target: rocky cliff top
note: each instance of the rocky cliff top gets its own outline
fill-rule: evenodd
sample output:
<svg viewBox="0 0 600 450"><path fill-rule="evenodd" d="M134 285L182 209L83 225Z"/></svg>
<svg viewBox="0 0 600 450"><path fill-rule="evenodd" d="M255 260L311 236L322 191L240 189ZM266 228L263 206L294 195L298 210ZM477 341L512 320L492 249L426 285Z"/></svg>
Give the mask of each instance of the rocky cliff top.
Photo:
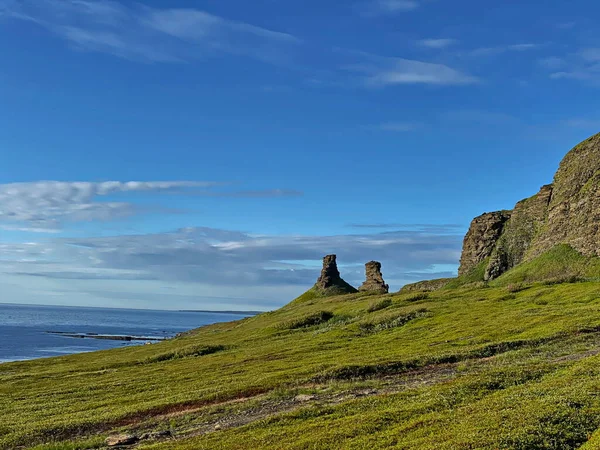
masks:
<svg viewBox="0 0 600 450"><path fill-rule="evenodd" d="M513 211L502 211L484 214L474 219L464 240L459 274L463 275L485 263L484 279L491 281L522 262L530 260L560 244L567 244L585 256L600 256L600 133L581 143L569 152L560 164L553 183L542 187L536 195L517 203Z"/></svg>

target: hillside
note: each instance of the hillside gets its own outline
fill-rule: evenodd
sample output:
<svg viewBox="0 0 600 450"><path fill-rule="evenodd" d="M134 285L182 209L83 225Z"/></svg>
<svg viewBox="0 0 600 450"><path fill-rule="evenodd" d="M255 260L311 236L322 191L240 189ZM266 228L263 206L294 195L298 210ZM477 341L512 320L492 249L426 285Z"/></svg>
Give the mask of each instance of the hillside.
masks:
<svg viewBox="0 0 600 450"><path fill-rule="evenodd" d="M567 155L553 184L531 198L518 203L514 210L487 214L474 220L466 239L458 278L421 282L390 294L377 261L366 263L367 279L358 291L341 278L334 255L326 256L320 278L310 290L280 309L235 322L207 326L157 344L41 360L0 365L0 449L33 448L40 450L99 449L118 437L139 449L251 449L600 449L600 261L593 247L595 175L600 161L600 137L596 136ZM558 236L558 222L571 224ZM586 159L581 166L572 155ZM568 190L563 183L577 185Z"/></svg>
<svg viewBox="0 0 600 450"><path fill-rule="evenodd" d="M34 447L38 449L103 448L105 437L121 432L142 435L166 431L170 435L139 441L138 448L182 449L249 448L381 448L432 449L477 448L581 448L600 448L600 434L594 435L600 424L600 284L590 282L552 285L539 284L518 288L470 288L421 293L376 295L353 294L298 301L276 311L237 322L208 326L167 342L145 346L41 360L0 365L0 448Z"/></svg>

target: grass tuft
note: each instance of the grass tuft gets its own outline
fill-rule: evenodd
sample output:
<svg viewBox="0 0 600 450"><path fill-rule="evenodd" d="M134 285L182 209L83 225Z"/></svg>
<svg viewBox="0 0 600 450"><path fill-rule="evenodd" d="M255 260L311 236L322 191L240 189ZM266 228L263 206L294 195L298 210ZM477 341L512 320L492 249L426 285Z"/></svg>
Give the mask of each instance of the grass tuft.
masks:
<svg viewBox="0 0 600 450"><path fill-rule="evenodd" d="M370 313L376 312L387 308L391 306L392 304L392 300L388 298L381 300L372 302L367 308L367 312Z"/></svg>
<svg viewBox="0 0 600 450"><path fill-rule="evenodd" d="M195 346L191 346L160 354L147 358L141 363L146 364L150 364L184 358L205 356L206 355L212 354L226 350L228 348L223 345L199 345Z"/></svg>
<svg viewBox="0 0 600 450"><path fill-rule="evenodd" d="M335 315L329 311L318 311L318 312L310 314L291 320L285 322L280 325L280 328L286 330L291 330L311 327L325 323L332 319Z"/></svg>

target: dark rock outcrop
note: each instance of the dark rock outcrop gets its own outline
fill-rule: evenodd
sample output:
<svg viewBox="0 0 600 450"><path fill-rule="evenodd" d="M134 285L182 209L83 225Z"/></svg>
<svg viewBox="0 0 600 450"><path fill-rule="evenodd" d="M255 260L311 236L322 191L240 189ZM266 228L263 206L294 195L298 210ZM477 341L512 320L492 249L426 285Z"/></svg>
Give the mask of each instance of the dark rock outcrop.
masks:
<svg viewBox="0 0 600 450"><path fill-rule="evenodd" d="M499 212L486 213L473 219L468 232L464 239L459 271L459 276L467 273L491 255L504 229L505 224L510 219L511 211L497 211Z"/></svg>
<svg viewBox="0 0 600 450"><path fill-rule="evenodd" d="M559 244L566 243L585 256L600 256L600 133L578 145L566 155L562 161L554 178L554 187L548 209L547 218L544 229L534 243L531 252L528 256L534 257L554 247Z"/></svg>
<svg viewBox="0 0 600 450"><path fill-rule="evenodd" d="M364 292L375 292L385 294L389 292L389 287L384 281L381 271L381 263L376 261L372 261L365 264L366 271L366 281L359 287L359 291Z"/></svg>
<svg viewBox="0 0 600 450"><path fill-rule="evenodd" d="M497 242L484 275L484 281L496 278L503 273L521 263L545 222L548 214L548 207L553 191L552 185L547 185L542 187L539 193L527 199L518 202L513 210L510 218Z"/></svg>
<svg viewBox="0 0 600 450"><path fill-rule="evenodd" d="M486 214L475 219L464 241L459 274L463 275L489 257L489 261L484 274L484 280L492 280L519 264L530 260L546 252L560 244L567 244L584 256L600 256L600 133L583 142L570 151L562 161L551 185L543 186L539 193L518 203L512 211Z"/></svg>
<svg viewBox="0 0 600 450"><path fill-rule="evenodd" d="M336 261L337 259L336 255L328 255L323 258L323 266L320 277L318 279L315 285L315 289L320 292L325 294L354 293L358 291L342 279L339 272Z"/></svg>

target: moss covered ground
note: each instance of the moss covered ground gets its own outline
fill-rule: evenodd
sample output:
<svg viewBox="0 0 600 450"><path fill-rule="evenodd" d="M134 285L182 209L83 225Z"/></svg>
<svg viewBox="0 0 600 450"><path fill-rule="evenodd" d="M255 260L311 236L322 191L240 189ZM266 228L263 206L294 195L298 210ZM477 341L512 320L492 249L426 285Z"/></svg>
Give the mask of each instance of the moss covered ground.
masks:
<svg viewBox="0 0 600 450"><path fill-rule="evenodd" d="M0 365L0 448L73 449L104 448L104 438L115 433L132 433L138 436L163 431L163 436L150 435L137 443L136 448L171 449L384 449L600 449L600 346L600 282L574 279L551 282L534 280L533 272L544 268L553 277L562 276L564 267L582 267L577 273L593 273L598 262L581 259L562 248L539 267L519 266L492 285L473 282L436 291L380 295L356 294L324 297L308 294L280 309L236 322L207 326L169 341L144 346Z"/></svg>

